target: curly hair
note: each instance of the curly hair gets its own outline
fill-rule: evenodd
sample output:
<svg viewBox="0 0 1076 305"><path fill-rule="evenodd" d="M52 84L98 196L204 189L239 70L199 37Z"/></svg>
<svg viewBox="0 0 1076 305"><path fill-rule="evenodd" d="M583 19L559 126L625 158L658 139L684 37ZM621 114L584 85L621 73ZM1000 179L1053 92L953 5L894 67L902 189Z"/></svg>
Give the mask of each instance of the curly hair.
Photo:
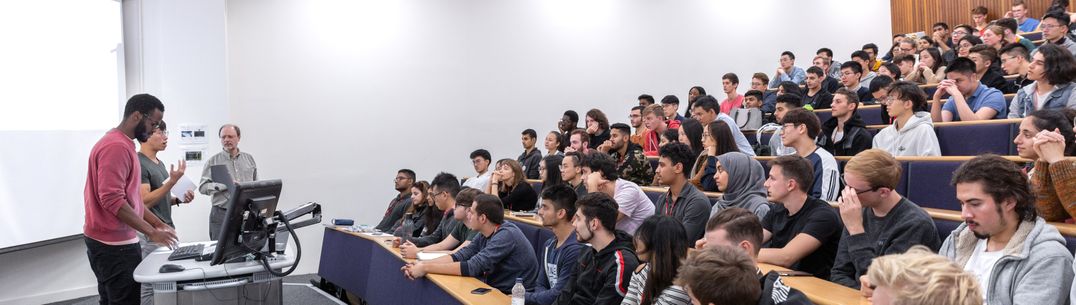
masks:
<svg viewBox="0 0 1076 305"><path fill-rule="evenodd" d="M993 154L985 154L974 158L960 165L953 175L951 185L955 186L962 183L973 183L977 182L982 184L982 189L991 196L1000 209L1000 202L1011 199L1015 202L1015 209L1019 219L1026 221L1035 221L1037 213L1034 203L1034 198L1031 191L1027 175L1023 174L1017 165L1013 162Z"/></svg>

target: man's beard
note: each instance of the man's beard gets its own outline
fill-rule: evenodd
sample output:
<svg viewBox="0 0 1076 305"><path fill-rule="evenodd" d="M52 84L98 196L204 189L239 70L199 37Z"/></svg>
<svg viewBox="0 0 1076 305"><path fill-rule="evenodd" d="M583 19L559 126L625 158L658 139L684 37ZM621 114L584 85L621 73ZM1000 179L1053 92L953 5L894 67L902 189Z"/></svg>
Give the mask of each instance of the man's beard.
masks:
<svg viewBox="0 0 1076 305"><path fill-rule="evenodd" d="M582 243L589 243L591 239L592 239L594 235L592 231L590 231L588 227L586 231L586 234L582 233L585 231L576 230L577 235L576 236L578 241Z"/></svg>
<svg viewBox="0 0 1076 305"><path fill-rule="evenodd" d="M134 128L134 134L137 140L141 143L147 142L149 137L151 136L144 123L144 119Z"/></svg>

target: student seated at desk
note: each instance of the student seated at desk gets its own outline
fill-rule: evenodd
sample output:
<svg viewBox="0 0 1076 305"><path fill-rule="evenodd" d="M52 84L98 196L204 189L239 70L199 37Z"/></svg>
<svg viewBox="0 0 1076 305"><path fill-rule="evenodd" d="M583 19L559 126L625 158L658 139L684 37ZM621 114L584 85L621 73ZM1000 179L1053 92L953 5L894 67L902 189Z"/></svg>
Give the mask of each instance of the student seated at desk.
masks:
<svg viewBox="0 0 1076 305"><path fill-rule="evenodd" d="M604 193L597 192L585 195L577 201L577 210L572 222L579 242L591 245L582 249L573 277L562 290L555 304L562 305L611 305L620 304L627 292L632 271L640 264L635 254L632 236L615 228L619 208L612 197Z"/></svg>
<svg viewBox="0 0 1076 305"><path fill-rule="evenodd" d="M1001 91L981 83L979 77L976 73L976 63L966 58L958 58L951 63L946 71L947 79L940 82L934 94L931 106L931 115L934 122L965 121L1000 119L1007 117L1008 107ZM946 102L941 99L946 94L950 95Z"/></svg>
<svg viewBox="0 0 1076 305"><path fill-rule="evenodd" d="M982 289L985 304L1068 304L1065 292L1070 291L1073 275L1072 263L1073 257L1066 247L1064 238L1056 228L1037 215L1027 176L1012 162L995 155L982 155L964 163L954 172L952 178L964 223L960 225L944 240L939 253L976 276Z"/></svg>
<svg viewBox="0 0 1076 305"><path fill-rule="evenodd" d="M490 181L489 194L497 195L503 204L504 209L512 211L534 211L538 198L537 194L531 186L526 180L520 163L512 159L502 159L497 162L496 168L491 176Z"/></svg>
<svg viewBox="0 0 1076 305"><path fill-rule="evenodd" d="M583 155L579 152L567 152L560 164L559 171L560 169L561 178L567 185L575 190L577 194L577 198L582 196L588 193L586 186L586 177L582 170L583 170Z"/></svg>
<svg viewBox="0 0 1076 305"><path fill-rule="evenodd" d="M771 204L767 201L764 183L766 176L765 170L760 162L743 153L737 152L731 152L717 156L716 169L713 179L718 183L718 190L723 193L720 199L711 207L709 218L726 208L737 207L747 209L755 214L760 219L764 218L771 208Z"/></svg>
<svg viewBox="0 0 1076 305"><path fill-rule="evenodd" d="M982 304L982 294L975 276L963 270L947 259L934 253L925 247L917 246L902 254L892 254L879 257L874 260L866 275L875 288L871 298L873 304L881 305L898 304L974 305Z"/></svg>
<svg viewBox="0 0 1076 305"><path fill-rule="evenodd" d="M527 129L522 132L521 141L525 151L515 160L520 163L527 179L539 179L539 163L542 158L542 154L539 149L536 148L537 136L536 132L532 129Z"/></svg>
<svg viewBox="0 0 1076 305"><path fill-rule="evenodd" d="M576 193L572 188L564 184L551 184L543 189L542 200L537 215L543 226L550 229L554 233L554 237L546 241L543 247L543 255L539 258L541 263L537 283L533 293L525 294L526 304L550 305L555 301L567 283L572 277L578 264L579 252L587 246L578 242L574 229L571 222L576 212Z"/></svg>
<svg viewBox="0 0 1076 305"><path fill-rule="evenodd" d="M940 145L933 127L933 122L929 112L916 112L926 105L926 96L922 89L910 82L903 81L892 84L887 95L881 102L888 116L893 117L892 124L879 131L872 141L873 148L884 150L895 156L940 156Z"/></svg>
<svg viewBox="0 0 1076 305"><path fill-rule="evenodd" d="M763 248L758 256L759 262L772 264L809 273L821 279L828 279L837 249L842 227L838 214L828 203L808 195L809 186L814 180L813 169L808 160L798 156L781 156L772 161L769 178L765 181L770 201L776 203L763 220L764 228Z"/></svg>
<svg viewBox="0 0 1076 305"><path fill-rule="evenodd" d="M845 188L838 200L841 219L845 228L841 237L830 281L852 288L860 288L861 280L874 258L883 255L903 252L916 245L926 246L933 250L938 248L941 242L935 225L929 214L914 203L900 195L895 190L901 179L901 163L883 150L871 149L854 156L846 165L843 177Z"/></svg>
<svg viewBox="0 0 1076 305"><path fill-rule="evenodd" d="M782 121L782 141L785 146L794 148L798 156L811 162L813 169L813 183L810 187L809 195L824 201L836 200L839 195L840 188L839 179L839 166L832 154L815 143L821 130L820 122L815 114L805 109L800 108L790 110L785 115Z"/></svg>
<svg viewBox="0 0 1076 305"><path fill-rule="evenodd" d="M466 276L475 277L506 294L510 294L517 278L521 278L528 291L533 291L538 273L538 264L533 248L527 238L513 222L504 222L504 211L499 198L493 195L482 194L477 196L468 213L466 223L471 229L480 233L470 245L449 256L444 256L428 261L422 261L407 265L402 268L405 275L411 279L422 277L429 273Z"/></svg>
<svg viewBox="0 0 1076 305"><path fill-rule="evenodd" d="M718 246L712 248L696 252L685 261L680 271L680 277L676 282L685 288L693 304L749 305L764 304L760 299L764 299L762 290L753 283L757 266L753 264L747 255L740 250L727 246Z"/></svg>
<svg viewBox="0 0 1076 305"><path fill-rule="evenodd" d="M735 207L722 210L707 221L705 237L695 243L695 250L704 250L709 248L726 247L733 247L743 251L751 260L753 265L757 265L757 258L763 238L763 232L762 225L758 217L752 212L742 208ZM757 304L785 304L789 305L800 304L811 304L807 297L801 292L784 284L776 270L764 274L757 268L756 276L765 298L761 298ZM787 293L772 293L775 291L784 291Z"/></svg>
<svg viewBox="0 0 1076 305"><path fill-rule="evenodd" d="M442 173L435 177L431 186L430 196L436 205L447 211L437 228L428 235L412 239L401 245L398 239L394 241L393 246L400 247L401 255L407 258L416 258L418 252L429 251L448 251L466 246L476 233L466 227L463 223L470 205L474 201L474 197L482 192L468 187L461 188L454 174Z"/></svg>
<svg viewBox="0 0 1076 305"><path fill-rule="evenodd" d="M589 154L584 165L584 172L591 172L587 177L587 188L591 193L600 192L614 198L619 207L619 212L616 218L615 228L632 235L637 227L648 217L655 213L655 206L649 198L638 185L629 181L619 178L615 163L609 155L596 151Z"/></svg>
<svg viewBox="0 0 1076 305"><path fill-rule="evenodd" d="M405 216L398 221L394 226L391 231L393 235L398 236L418 237L431 234L439 224L441 219L444 215L444 211L432 202L429 197L429 183L425 181L418 181L411 187L411 204L405 212ZM404 224L410 220L413 224L411 232L404 232Z"/></svg>
<svg viewBox="0 0 1076 305"><path fill-rule="evenodd" d="M410 189L416 178L416 174L411 169L400 169L396 175L394 182L395 190L399 193L390 202L382 219L374 229L384 232L389 232L394 224L401 219L403 213L410 204L410 198L411 194Z"/></svg>
<svg viewBox="0 0 1076 305"><path fill-rule="evenodd" d="M669 186L668 190L660 195L656 204L657 206L658 214L672 217L683 226L686 233L686 239L696 240L702 237L704 225L709 216L711 207L710 202L704 193L688 182L688 174L694 160L693 152L688 146L682 143L674 143L661 148L658 168L661 184Z"/></svg>
<svg viewBox="0 0 1076 305"><path fill-rule="evenodd" d="M1040 110L1033 113L1021 123L1021 131L1016 142L1022 158L1027 149L1025 145L1030 145L1034 162L1034 169L1029 172L1032 190L1036 198L1036 208L1041 217L1049 221L1063 221L1072 217L1076 212L1076 207L1062 202L1076 202L1076 192L1073 188L1076 184L1076 171L1072 170L1075 159L1065 158L1076 154L1076 134L1076 130L1069 124L1076 111L1070 110L1060 111ZM1037 133L1029 136L1024 129L1028 131L1039 129ZM1019 137L1030 137L1023 139Z"/></svg>
<svg viewBox="0 0 1076 305"><path fill-rule="evenodd" d="M627 294L620 305L660 304L665 305L687 305L691 302L682 287L673 284L682 261L686 258L689 245L684 227L677 219L663 215L655 215L646 219L635 234L634 241L641 264L633 272Z"/></svg>

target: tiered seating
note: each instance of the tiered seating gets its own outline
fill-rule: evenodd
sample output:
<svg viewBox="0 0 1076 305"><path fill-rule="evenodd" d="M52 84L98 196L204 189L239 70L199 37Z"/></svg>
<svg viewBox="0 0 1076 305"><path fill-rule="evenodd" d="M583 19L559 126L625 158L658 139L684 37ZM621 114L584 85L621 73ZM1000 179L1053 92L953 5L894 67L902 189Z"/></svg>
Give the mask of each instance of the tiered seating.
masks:
<svg viewBox="0 0 1076 305"><path fill-rule="evenodd" d="M1012 141L1019 132L1019 126L1021 119L1003 119L999 120L944 122L934 122L934 129L939 141L942 156L972 156L984 153L992 153L1002 155L1017 155L1016 148ZM867 128L871 130L880 130L888 125L874 125Z"/></svg>
<svg viewBox="0 0 1076 305"><path fill-rule="evenodd" d="M896 157L902 167L901 181L896 191L923 207L950 210L959 210L960 206L955 196L955 190L950 183L953 172L964 162L974 157L964 156L962 157ZM769 172L768 162L776 157L756 157ZM841 156L836 158L841 167L852 158L848 156ZM1004 157L1018 163L1026 163L1031 161L1017 157Z"/></svg>
<svg viewBox="0 0 1076 305"><path fill-rule="evenodd" d="M970 156L985 153L992 153L1002 155L1016 155L1016 149L1012 141L1019 132L1020 119L1003 119L999 120L949 122L934 122L934 130L939 140L942 156ZM745 135L752 144L756 144L756 131L744 131ZM889 125L871 125L867 127L873 134ZM762 143L768 143L772 133L763 133L761 139Z"/></svg>
<svg viewBox="0 0 1076 305"><path fill-rule="evenodd" d="M1035 32L1029 32L1020 34L1018 34L1026 39L1028 39L1034 41L1043 39L1043 34L1040 30Z"/></svg>
<svg viewBox="0 0 1076 305"><path fill-rule="evenodd" d="M857 111L861 119L868 125L887 124L881 120L881 112L882 110L880 105L860 105ZM822 123L828 120L832 117L832 109L818 109L813 111Z"/></svg>
<svg viewBox="0 0 1076 305"><path fill-rule="evenodd" d="M951 174L960 164L973 157L936 157L932 158L920 157L901 157L901 161L904 174L896 191L919 205L930 214L934 221L941 239L945 239L963 221L960 215L960 206L955 197L955 190L950 185ZM1067 246L1071 252L1076 253L1076 225L1064 223L1052 223L1065 237ZM656 202L658 197L667 191L667 187L643 187L644 191L651 200ZM540 246L546 239L552 237L551 233L546 232L525 230L525 234L529 237L533 236L537 238L536 245ZM712 204L720 198L722 193L705 192ZM541 188L541 182L536 180L527 180L537 188ZM838 157L838 162L843 163L848 162L849 157ZM1019 162L1026 162L1026 160L1014 157L1005 158ZM536 218L529 223L540 226ZM760 160L773 159L769 157L760 157ZM836 202L831 202L832 207L836 208Z"/></svg>

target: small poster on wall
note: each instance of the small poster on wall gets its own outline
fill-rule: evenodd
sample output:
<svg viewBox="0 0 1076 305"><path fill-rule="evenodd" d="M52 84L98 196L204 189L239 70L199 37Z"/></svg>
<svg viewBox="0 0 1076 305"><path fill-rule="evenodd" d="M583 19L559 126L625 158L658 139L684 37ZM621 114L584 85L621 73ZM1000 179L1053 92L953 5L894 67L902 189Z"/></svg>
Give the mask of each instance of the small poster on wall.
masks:
<svg viewBox="0 0 1076 305"><path fill-rule="evenodd" d="M179 137L180 135L179 144L182 145L205 145L209 143L206 137L206 130L209 125L201 124L192 124L188 123L186 124L181 124L179 130Z"/></svg>
<svg viewBox="0 0 1076 305"><path fill-rule="evenodd" d="M183 159L186 161L188 168L201 166L203 163L204 147L182 147Z"/></svg>

